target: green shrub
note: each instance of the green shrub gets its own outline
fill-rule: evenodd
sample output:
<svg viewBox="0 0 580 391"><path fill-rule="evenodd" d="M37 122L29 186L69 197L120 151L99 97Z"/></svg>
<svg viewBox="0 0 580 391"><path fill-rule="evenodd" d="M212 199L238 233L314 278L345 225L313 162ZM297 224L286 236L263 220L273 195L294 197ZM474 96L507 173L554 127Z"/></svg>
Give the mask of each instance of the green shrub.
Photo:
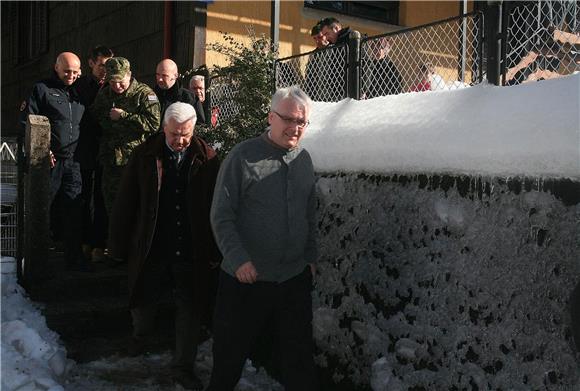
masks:
<svg viewBox="0 0 580 391"><path fill-rule="evenodd" d="M198 129L198 133L207 141L218 148L218 152L222 158L238 143L247 139L261 134L267 126L267 115L269 111L270 100L274 88L273 69L277 53L277 49L272 47L270 40L263 35L257 38L253 29L249 29L250 44L248 45L238 42L228 33L222 33L225 43L208 44L208 50L214 51L227 56L229 63L226 67L217 66L209 71L214 78L211 84L222 83L227 83L232 89L231 105L239 110L238 114L229 118L220 118L218 126L214 127L203 126Z"/></svg>

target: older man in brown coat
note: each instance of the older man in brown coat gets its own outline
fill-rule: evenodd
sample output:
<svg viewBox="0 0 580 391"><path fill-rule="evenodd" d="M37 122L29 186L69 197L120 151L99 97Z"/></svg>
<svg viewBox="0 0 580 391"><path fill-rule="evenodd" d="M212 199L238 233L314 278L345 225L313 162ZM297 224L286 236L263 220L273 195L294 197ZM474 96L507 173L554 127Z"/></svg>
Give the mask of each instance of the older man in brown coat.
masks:
<svg viewBox="0 0 580 391"><path fill-rule="evenodd" d="M112 215L110 230L110 246L113 256L129 260L129 276L130 304L134 330L130 353L135 356L143 351L145 338L152 333L158 298L166 291L173 290L176 307L176 341L173 371L175 381L188 389L201 389L201 383L193 371L200 328L200 319L207 308L211 266L217 266L220 257L211 232L209 214L219 162L215 152L200 138L193 134L196 117L195 109L187 103L178 102L168 106L163 121L163 132L152 136L135 150L124 172Z"/></svg>

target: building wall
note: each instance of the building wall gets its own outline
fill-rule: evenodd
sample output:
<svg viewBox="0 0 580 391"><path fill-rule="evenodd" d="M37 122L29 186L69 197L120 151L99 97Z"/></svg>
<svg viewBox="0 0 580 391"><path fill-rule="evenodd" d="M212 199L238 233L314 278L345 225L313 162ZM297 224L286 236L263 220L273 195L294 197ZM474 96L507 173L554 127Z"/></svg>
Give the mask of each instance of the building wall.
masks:
<svg viewBox="0 0 580 391"><path fill-rule="evenodd" d="M433 22L433 21L440 20L459 15L460 10L459 1L416 1L406 2L400 2L400 8L399 12L400 16L400 20L404 21L404 27L413 27ZM467 12L471 12L473 9L473 2L469 1L467 4Z"/></svg>
<svg viewBox="0 0 580 391"><path fill-rule="evenodd" d="M580 202L580 183L566 180L533 178L490 178L444 175L404 175L326 174L318 179L320 257L314 292L314 333L319 352L316 359L346 389L374 384L373 389L414 390L573 390L580 386L580 371L570 331L570 294L580 279L580 251L578 217Z"/></svg>
<svg viewBox="0 0 580 391"><path fill-rule="evenodd" d="M71 51L77 53L82 60L84 73L88 73L87 56L89 49L99 44L110 46L116 55L128 58L132 66L133 75L140 81L153 85L154 81L155 66L163 57L164 1L148 2L143 1L131 2L71 2L48 2L48 51L37 58L26 63L18 64L16 60L15 42L18 38L15 18L9 16L14 14L18 6L18 2L2 2L2 134L14 134L17 130L18 109L23 100L27 98L34 82L50 75L57 54L63 51ZM174 43L173 48L174 58L182 70L191 67L193 62L193 49L191 45L193 24L193 2L174 2Z"/></svg>
<svg viewBox="0 0 580 391"><path fill-rule="evenodd" d="M430 2L401 2L399 12L399 26L391 25L305 7L303 1L280 1L280 58L310 51L315 48L310 35L310 30L321 18L333 16L340 20L343 24L370 36L397 30L401 28L414 26L459 15L459 3L442 1ZM270 35L271 6L269 1L215 1L207 6L207 43L223 42L222 32L227 32L237 39L247 41L247 27L252 25L257 34ZM208 52L206 62L210 67L214 65L227 65L227 59L216 53Z"/></svg>

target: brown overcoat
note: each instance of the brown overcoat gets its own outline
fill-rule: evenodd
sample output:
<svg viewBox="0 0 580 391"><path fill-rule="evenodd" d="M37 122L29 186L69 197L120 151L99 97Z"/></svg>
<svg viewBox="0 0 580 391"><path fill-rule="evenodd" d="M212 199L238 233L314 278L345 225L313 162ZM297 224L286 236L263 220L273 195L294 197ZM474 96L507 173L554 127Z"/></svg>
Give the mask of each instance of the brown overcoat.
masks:
<svg viewBox="0 0 580 391"><path fill-rule="evenodd" d="M162 160L165 136L162 132L148 138L142 145L135 149L128 164L125 168L110 220L109 239L109 248L113 257L128 260L129 306L132 308L141 303L143 293L138 284L150 251L155 231L158 214L159 192L163 178L163 169ZM191 143L193 157L189 173L187 192L188 212L191 225L193 249L194 275L192 280L196 310L204 311L207 306L210 287L210 269L216 266L221 257L214 240L210 224L209 215L215 183L219 167L219 160L214 150L200 138L193 136Z"/></svg>

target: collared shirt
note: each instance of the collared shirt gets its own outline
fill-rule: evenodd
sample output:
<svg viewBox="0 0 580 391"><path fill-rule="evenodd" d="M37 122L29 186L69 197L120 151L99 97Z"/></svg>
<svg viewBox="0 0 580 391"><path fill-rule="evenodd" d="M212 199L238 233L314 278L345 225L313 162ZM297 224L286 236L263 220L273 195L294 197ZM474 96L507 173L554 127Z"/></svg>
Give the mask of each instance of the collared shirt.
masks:
<svg viewBox="0 0 580 391"><path fill-rule="evenodd" d="M175 151L168 143L166 138L165 140L165 144L169 150L176 161L177 161L177 165L179 166L187 150L187 148L182 151Z"/></svg>

